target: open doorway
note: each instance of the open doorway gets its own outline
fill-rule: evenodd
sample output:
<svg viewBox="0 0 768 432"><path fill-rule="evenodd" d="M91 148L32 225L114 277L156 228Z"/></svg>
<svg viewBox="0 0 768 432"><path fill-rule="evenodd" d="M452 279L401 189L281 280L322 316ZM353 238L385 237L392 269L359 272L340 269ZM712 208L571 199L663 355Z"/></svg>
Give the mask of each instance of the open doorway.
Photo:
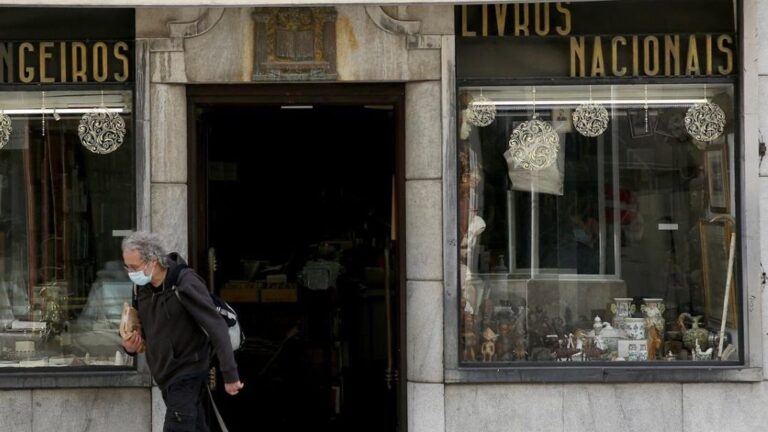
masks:
<svg viewBox="0 0 768 432"><path fill-rule="evenodd" d="M218 294L238 310L248 340L236 356L245 390L233 399L217 391L218 404L230 430L337 431L367 430L388 432L404 429L403 343L402 250L399 200L402 195L402 86L369 86L370 92L335 86L258 86L258 96L252 87L235 89L189 88L191 123L195 131L190 153L191 261Z"/></svg>

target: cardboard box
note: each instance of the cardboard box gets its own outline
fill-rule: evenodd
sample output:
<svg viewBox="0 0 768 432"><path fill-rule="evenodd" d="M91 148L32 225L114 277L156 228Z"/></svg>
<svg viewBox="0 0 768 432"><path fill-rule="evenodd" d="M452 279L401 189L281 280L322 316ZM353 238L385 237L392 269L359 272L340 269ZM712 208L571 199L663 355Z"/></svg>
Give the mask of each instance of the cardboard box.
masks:
<svg viewBox="0 0 768 432"><path fill-rule="evenodd" d="M298 296L296 288L281 288L279 289L265 289L261 290L261 302L266 303L290 303L297 302Z"/></svg>
<svg viewBox="0 0 768 432"><path fill-rule="evenodd" d="M232 302L260 302L260 290L258 284L246 281L229 281L221 288L220 295L223 301Z"/></svg>

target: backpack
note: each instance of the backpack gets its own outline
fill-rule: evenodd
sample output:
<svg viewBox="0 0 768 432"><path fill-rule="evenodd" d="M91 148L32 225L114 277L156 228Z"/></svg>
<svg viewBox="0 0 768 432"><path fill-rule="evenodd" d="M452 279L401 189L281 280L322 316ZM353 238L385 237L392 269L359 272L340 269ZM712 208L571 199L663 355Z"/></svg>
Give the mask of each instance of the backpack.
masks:
<svg viewBox="0 0 768 432"><path fill-rule="evenodd" d="M209 292L212 301L217 311L225 322L227 326L230 341L233 352L238 350L244 345L245 337L240 325L237 314L231 306L214 294ZM183 302L177 289L178 280L182 271L188 268L187 264L181 263L176 265L168 275L167 279L172 288L171 288L179 301L183 307ZM134 285L134 291L133 306L137 309L137 297L136 288ZM210 340L210 338L206 330L201 325L200 328Z"/></svg>

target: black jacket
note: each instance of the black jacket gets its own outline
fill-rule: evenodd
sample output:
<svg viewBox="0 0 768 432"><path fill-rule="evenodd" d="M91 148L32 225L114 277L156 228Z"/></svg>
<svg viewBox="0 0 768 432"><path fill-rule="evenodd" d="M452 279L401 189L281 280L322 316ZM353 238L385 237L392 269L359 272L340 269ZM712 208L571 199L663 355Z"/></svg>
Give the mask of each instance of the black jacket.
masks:
<svg viewBox="0 0 768 432"><path fill-rule="evenodd" d="M177 378L184 375L203 373L210 367L211 347L218 358L219 364L225 383L237 382L239 378L226 324L215 308L203 279L192 270L188 268L182 270L178 277L176 288L180 294L181 302L171 288L168 278L174 267L185 262L177 253L168 254L169 267L162 287L154 287L150 284L138 287L137 291L138 311L144 335L147 362L154 378L160 388L164 389ZM205 329L211 340L202 331L201 326Z"/></svg>

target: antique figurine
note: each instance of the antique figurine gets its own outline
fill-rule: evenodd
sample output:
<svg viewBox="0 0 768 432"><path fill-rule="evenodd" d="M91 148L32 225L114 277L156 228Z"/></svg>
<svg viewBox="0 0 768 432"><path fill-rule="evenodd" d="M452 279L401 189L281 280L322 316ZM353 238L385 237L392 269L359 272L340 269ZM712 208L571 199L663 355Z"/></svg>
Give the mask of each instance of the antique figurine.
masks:
<svg viewBox="0 0 768 432"><path fill-rule="evenodd" d="M711 347L706 350L707 351L702 351L702 350L697 339L695 342L695 349L693 353L693 360L698 361L711 360L712 356L713 348Z"/></svg>
<svg viewBox="0 0 768 432"><path fill-rule="evenodd" d="M466 313L464 315L464 330L462 336L464 344L463 359L465 361L476 361L476 353L475 349L477 342L477 337L474 331L474 318L472 314Z"/></svg>
<svg viewBox="0 0 768 432"><path fill-rule="evenodd" d="M648 354L648 360L654 360L657 358L657 354L661 348L662 340L657 329L653 324L647 328L648 336L647 350Z"/></svg>
<svg viewBox="0 0 768 432"><path fill-rule="evenodd" d="M497 335L490 327L486 327L482 334L484 341L481 346L481 353L483 357L483 362L490 362L494 360L495 356L495 342Z"/></svg>
<svg viewBox="0 0 768 432"><path fill-rule="evenodd" d="M496 353L500 361L511 361L513 358L513 337L512 337L510 324L506 322L499 323L499 334L496 340Z"/></svg>
<svg viewBox="0 0 768 432"><path fill-rule="evenodd" d="M699 346L706 350L709 346L709 330L699 327L699 322L702 316L692 316L688 313L681 313L678 318L678 323L683 333L682 338L684 347L693 353L697 341ZM686 319L692 320L691 329L686 329L685 324Z"/></svg>

